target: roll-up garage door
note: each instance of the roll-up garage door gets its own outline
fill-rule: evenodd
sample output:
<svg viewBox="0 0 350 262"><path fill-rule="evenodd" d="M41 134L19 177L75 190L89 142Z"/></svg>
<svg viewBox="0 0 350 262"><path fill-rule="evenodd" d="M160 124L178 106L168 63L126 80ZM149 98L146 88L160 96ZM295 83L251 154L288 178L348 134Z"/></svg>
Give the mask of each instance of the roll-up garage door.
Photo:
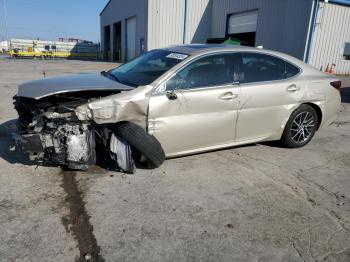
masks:
<svg viewBox="0 0 350 262"><path fill-rule="evenodd" d="M228 25L228 34L235 34L252 32L256 32L257 27L258 11L256 10L257 11L253 11L236 14L233 14L229 16Z"/></svg>

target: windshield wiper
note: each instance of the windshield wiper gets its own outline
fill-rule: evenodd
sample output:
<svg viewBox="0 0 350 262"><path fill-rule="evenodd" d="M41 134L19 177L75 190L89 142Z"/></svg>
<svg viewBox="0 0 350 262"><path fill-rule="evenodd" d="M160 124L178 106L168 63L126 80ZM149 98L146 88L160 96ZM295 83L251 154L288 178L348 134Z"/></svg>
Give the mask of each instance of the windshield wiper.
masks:
<svg viewBox="0 0 350 262"><path fill-rule="evenodd" d="M102 71L101 73L102 75L111 79L120 83L128 86L137 87L138 85L124 81L123 81L115 75L110 73L110 71Z"/></svg>
<svg viewBox="0 0 350 262"><path fill-rule="evenodd" d="M101 71L101 73L102 75L107 77L110 78L111 78L116 81L120 83L122 83L122 81L116 76L106 71Z"/></svg>

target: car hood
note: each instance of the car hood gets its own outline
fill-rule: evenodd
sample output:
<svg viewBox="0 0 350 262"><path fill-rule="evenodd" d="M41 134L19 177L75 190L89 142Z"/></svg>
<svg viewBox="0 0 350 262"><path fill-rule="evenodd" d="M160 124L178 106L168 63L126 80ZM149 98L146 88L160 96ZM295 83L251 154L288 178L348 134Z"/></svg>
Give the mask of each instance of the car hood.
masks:
<svg viewBox="0 0 350 262"><path fill-rule="evenodd" d="M56 94L73 92L84 91L112 90L119 90L123 91L130 90L134 89L134 87L128 86L112 80L104 76L99 73L86 73L84 74L66 75L66 76L47 78L43 79L24 83L19 86L17 95L21 97L26 97L30 98L39 99Z"/></svg>

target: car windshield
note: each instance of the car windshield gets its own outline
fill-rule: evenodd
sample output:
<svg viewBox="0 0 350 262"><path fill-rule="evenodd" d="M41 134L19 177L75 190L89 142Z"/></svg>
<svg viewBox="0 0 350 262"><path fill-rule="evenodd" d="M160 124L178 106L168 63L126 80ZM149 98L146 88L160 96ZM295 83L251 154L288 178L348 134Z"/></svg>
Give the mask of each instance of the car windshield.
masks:
<svg viewBox="0 0 350 262"><path fill-rule="evenodd" d="M185 59L190 55L163 50L155 50L146 53L131 61L111 71L110 74L114 76L114 80L115 79L127 85L135 87L149 84L176 65Z"/></svg>

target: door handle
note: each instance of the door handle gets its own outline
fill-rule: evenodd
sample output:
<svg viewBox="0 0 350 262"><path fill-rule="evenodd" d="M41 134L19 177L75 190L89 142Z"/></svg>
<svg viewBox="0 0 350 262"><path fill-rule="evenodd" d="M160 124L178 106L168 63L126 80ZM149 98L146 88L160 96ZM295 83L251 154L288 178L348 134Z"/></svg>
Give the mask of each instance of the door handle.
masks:
<svg viewBox="0 0 350 262"><path fill-rule="evenodd" d="M301 88L300 87L295 85L295 84L291 85L287 88L288 93L289 92L293 92L300 91Z"/></svg>
<svg viewBox="0 0 350 262"><path fill-rule="evenodd" d="M225 93L222 95L220 97L221 100L231 100L236 98L239 96L236 94L231 93L233 92L228 92L226 93Z"/></svg>

